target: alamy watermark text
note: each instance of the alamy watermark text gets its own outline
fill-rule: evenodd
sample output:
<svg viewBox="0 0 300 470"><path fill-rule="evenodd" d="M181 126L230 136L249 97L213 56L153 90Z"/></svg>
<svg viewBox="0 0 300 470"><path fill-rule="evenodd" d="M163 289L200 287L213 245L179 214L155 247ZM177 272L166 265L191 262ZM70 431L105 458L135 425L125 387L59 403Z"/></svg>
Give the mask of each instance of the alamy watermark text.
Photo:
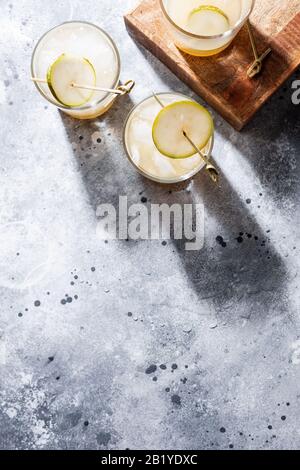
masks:
<svg viewBox="0 0 300 470"><path fill-rule="evenodd" d="M96 215L98 219L97 226L97 235L100 239L121 240L131 239L132 240L155 240L164 239L185 240L185 249L189 251L202 249L204 244L204 206L201 204L175 204L171 205L165 204L135 204L129 205L127 196L119 196L118 208L112 203L100 204L97 208Z"/></svg>

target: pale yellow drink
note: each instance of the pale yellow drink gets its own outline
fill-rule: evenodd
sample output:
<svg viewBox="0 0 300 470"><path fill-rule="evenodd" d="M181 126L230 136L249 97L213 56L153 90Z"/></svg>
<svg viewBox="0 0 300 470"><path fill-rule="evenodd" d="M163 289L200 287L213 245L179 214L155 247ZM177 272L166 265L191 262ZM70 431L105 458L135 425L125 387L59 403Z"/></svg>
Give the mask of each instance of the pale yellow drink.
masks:
<svg viewBox="0 0 300 470"><path fill-rule="evenodd" d="M166 19L171 33L178 48L189 54L199 56L208 56L216 54L225 49L232 41L251 13L255 0L160 0L163 13ZM191 14L201 7L206 7L211 8L211 14L213 14L213 8L215 8L214 14L221 20L216 24L212 24L211 27L209 22L200 23L198 30L195 26L195 14L192 28ZM224 21L222 23L222 12ZM218 29L218 23L221 28Z"/></svg>
<svg viewBox="0 0 300 470"><path fill-rule="evenodd" d="M44 79L50 66L63 54L69 54L88 59L95 69L96 77L96 86L107 88L114 88L119 84L120 66L120 60L118 51L112 39L102 30L96 26L89 23L76 22L68 22L56 27L45 34L40 40L35 49L32 59L32 76ZM92 119L104 113L111 107L116 97L116 95L95 91L91 96L90 100L80 107L69 107L63 105L55 99L46 83L36 83L37 88L46 99L71 116L80 119Z"/></svg>
<svg viewBox="0 0 300 470"><path fill-rule="evenodd" d="M152 134L152 129L155 119L162 108L152 95L134 108L130 114L125 125L124 134L124 142L128 157L131 162L138 171L148 178L157 182L166 183L174 183L183 181L193 176L203 168L205 164L199 155L197 154L185 159L172 159L161 154L157 149L153 141ZM193 101L188 97L175 93L162 93L157 95L161 101L165 106L172 103L184 100ZM210 156L213 145L213 134L203 151L206 155Z"/></svg>

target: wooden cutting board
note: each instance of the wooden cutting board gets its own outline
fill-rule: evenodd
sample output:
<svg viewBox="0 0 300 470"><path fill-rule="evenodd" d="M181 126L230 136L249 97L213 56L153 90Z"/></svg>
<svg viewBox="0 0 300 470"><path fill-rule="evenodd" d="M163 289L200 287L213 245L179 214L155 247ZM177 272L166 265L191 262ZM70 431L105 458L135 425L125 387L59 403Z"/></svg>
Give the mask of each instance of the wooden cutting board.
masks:
<svg viewBox="0 0 300 470"><path fill-rule="evenodd" d="M200 58L191 56L178 50L168 33L160 8L158 0L143 0L139 6L132 12L125 16L125 23L128 30L133 37L156 56L183 81L212 106L237 130L241 130L267 100L295 70L300 64L300 0L256 0L256 5L251 16L251 21L258 48L260 53L270 46L273 53L266 59L262 73L254 79L248 79L246 72L247 68L253 61L253 57L246 26L243 28L229 48L217 56L206 58Z"/></svg>

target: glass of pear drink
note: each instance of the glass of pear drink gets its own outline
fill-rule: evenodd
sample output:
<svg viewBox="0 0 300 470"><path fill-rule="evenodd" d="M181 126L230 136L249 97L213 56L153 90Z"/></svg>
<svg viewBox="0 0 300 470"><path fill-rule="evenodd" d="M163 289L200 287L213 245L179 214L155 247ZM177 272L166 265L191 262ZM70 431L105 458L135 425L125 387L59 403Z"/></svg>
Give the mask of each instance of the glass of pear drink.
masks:
<svg viewBox="0 0 300 470"><path fill-rule="evenodd" d="M127 155L131 163L139 173L153 181L166 184L182 182L192 177L207 165L199 153L199 149L206 160L210 158L213 146L214 134L214 125L210 113L202 106L187 96L172 92L154 94L138 104L130 113L124 127L124 144ZM185 136L184 131L197 147L193 147Z"/></svg>
<svg viewBox="0 0 300 470"><path fill-rule="evenodd" d="M32 56L31 71L32 78L38 90L44 98L66 113L75 118L82 119L92 119L106 112L112 105L118 95L118 90L114 93L107 91L118 87L120 74L120 57L116 45L107 33L97 26L86 22L73 21L64 23L50 30L40 39L35 48Z"/></svg>
<svg viewBox="0 0 300 470"><path fill-rule="evenodd" d="M168 29L177 47L184 52L191 55L204 57L214 55L219 53L228 47L248 19L253 9L256 0L159 0L163 17L165 18Z"/></svg>

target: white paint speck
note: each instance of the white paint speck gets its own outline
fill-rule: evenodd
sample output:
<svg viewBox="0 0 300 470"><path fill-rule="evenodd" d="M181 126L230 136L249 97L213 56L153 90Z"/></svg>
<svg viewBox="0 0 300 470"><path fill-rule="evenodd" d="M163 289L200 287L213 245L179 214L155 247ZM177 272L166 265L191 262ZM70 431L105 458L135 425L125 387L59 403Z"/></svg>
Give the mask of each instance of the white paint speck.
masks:
<svg viewBox="0 0 300 470"><path fill-rule="evenodd" d="M11 419L15 418L17 414L17 410L14 408L8 408L6 411L6 413L9 417Z"/></svg>
<svg viewBox="0 0 300 470"><path fill-rule="evenodd" d="M295 365L299 365L300 363L300 340L298 340L293 343L292 343L291 347L293 350L292 356L291 359L293 364Z"/></svg>
<svg viewBox="0 0 300 470"><path fill-rule="evenodd" d="M23 372L21 372L20 377L19 379L21 384L24 385L30 385L32 381L32 374L28 374Z"/></svg>
<svg viewBox="0 0 300 470"><path fill-rule="evenodd" d="M192 332L193 327L191 323L185 323L182 328L183 332L188 334Z"/></svg>
<svg viewBox="0 0 300 470"><path fill-rule="evenodd" d="M0 365L5 365L6 363L6 346L5 342L4 333L0 331Z"/></svg>
<svg viewBox="0 0 300 470"><path fill-rule="evenodd" d="M44 421L40 420L36 420L36 422L31 426L31 430L33 434L35 446L38 448L45 446L50 438L50 435Z"/></svg>
<svg viewBox="0 0 300 470"><path fill-rule="evenodd" d="M99 143L98 140L99 139L101 139L101 133L98 131L97 131L93 133L92 136L92 141L94 145L97 145Z"/></svg>
<svg viewBox="0 0 300 470"><path fill-rule="evenodd" d="M0 104L4 104L6 100L6 88L3 81L1 79L0 82Z"/></svg>

